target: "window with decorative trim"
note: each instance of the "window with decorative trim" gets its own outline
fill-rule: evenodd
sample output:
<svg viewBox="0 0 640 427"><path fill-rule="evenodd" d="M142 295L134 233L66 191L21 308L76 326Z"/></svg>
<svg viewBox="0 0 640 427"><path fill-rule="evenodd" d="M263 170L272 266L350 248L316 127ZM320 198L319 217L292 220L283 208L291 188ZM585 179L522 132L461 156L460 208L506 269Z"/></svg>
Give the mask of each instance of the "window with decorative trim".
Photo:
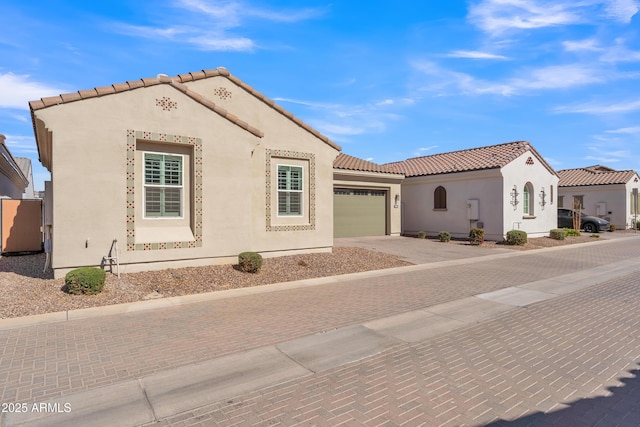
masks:
<svg viewBox="0 0 640 427"><path fill-rule="evenodd" d="M439 186L435 189L434 194L434 209L445 209L447 208L446 197L446 190L443 186Z"/></svg>
<svg viewBox="0 0 640 427"><path fill-rule="evenodd" d="M278 216L302 216L304 203L303 169L301 166L283 165L279 164L277 168Z"/></svg>
<svg viewBox="0 0 640 427"><path fill-rule="evenodd" d="M183 156L174 154L156 153L144 152L144 216L147 218L178 218L183 216Z"/></svg>
<svg viewBox="0 0 640 427"><path fill-rule="evenodd" d="M529 182L527 182L524 187L523 194L523 214L527 216L534 216L534 198L533 185Z"/></svg>

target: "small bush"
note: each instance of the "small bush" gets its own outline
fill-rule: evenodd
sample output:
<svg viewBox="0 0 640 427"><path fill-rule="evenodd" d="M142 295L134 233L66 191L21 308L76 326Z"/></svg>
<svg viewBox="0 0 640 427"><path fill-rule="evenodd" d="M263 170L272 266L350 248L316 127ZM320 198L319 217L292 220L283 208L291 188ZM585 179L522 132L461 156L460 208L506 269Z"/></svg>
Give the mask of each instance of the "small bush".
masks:
<svg viewBox="0 0 640 427"><path fill-rule="evenodd" d="M238 255L238 264L241 271L245 272L254 273L258 272L261 267L262 263L262 256L255 252L243 252Z"/></svg>
<svg viewBox="0 0 640 427"><path fill-rule="evenodd" d="M610 232L615 232L616 230L616 226L614 224L610 224L609 229Z"/></svg>
<svg viewBox="0 0 640 427"><path fill-rule="evenodd" d="M510 245L524 245L528 240L526 232L521 230L511 230L507 232L506 242Z"/></svg>
<svg viewBox="0 0 640 427"><path fill-rule="evenodd" d="M65 292L76 295L83 294L92 295L100 293L103 290L106 278L106 273L104 270L94 267L81 267L68 272L65 277Z"/></svg>
<svg viewBox="0 0 640 427"><path fill-rule="evenodd" d="M440 233L439 231L438 237L440 241L441 242L449 242L451 239L451 234L447 231L441 231Z"/></svg>
<svg viewBox="0 0 640 427"><path fill-rule="evenodd" d="M469 233L469 240L472 245L479 245L484 242L484 229L480 228L472 228Z"/></svg>
<svg viewBox="0 0 640 427"><path fill-rule="evenodd" d="M426 232L424 231L419 231L418 234L418 238L423 239L427 238L426 237Z"/></svg>
<svg viewBox="0 0 640 427"><path fill-rule="evenodd" d="M550 232L550 238L557 240L565 240L566 236L566 230L564 229L552 229Z"/></svg>
<svg viewBox="0 0 640 427"><path fill-rule="evenodd" d="M640 230L640 221L637 221L636 224L636 230Z"/></svg>
<svg viewBox="0 0 640 427"><path fill-rule="evenodd" d="M570 229L566 229L565 227L566 236L571 237L579 237L581 234L579 230Z"/></svg>
<svg viewBox="0 0 640 427"><path fill-rule="evenodd" d="M598 234L591 234L590 237L595 238L600 238L600 235Z"/></svg>

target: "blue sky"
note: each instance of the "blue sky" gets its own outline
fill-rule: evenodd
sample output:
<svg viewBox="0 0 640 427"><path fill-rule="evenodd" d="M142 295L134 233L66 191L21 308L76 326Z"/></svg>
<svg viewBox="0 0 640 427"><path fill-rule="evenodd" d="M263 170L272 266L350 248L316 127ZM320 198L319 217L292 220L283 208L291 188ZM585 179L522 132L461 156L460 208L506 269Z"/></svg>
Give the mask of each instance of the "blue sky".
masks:
<svg viewBox="0 0 640 427"><path fill-rule="evenodd" d="M210 0L103 1L5 0L0 5L0 133L5 134L13 155L33 158L35 188L40 191L48 174L39 164L28 106L28 100L163 74L173 75L222 66L342 146L345 153L382 163L423 155L528 139L556 170L602 164L617 169L640 169L640 0L519 0L343 1L339 2L259 0L218 1Z"/></svg>

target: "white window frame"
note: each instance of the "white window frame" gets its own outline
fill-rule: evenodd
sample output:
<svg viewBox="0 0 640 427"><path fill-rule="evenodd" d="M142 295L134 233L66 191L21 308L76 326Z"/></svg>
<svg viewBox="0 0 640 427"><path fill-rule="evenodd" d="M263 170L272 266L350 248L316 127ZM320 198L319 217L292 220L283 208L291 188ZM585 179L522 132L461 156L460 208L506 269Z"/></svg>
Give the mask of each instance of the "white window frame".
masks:
<svg viewBox="0 0 640 427"><path fill-rule="evenodd" d="M305 191L305 182L304 177L305 175L304 166L300 165L292 164L276 164L276 205L277 217L287 218L300 217L304 217L304 211L305 199L304 195ZM281 167L295 168L300 170L300 190L280 189L278 181L279 177L279 172ZM280 211L280 193L292 193L300 193L300 214L282 214Z"/></svg>
<svg viewBox="0 0 640 427"><path fill-rule="evenodd" d="M523 192L523 215L529 217L534 216L534 206L535 206L533 186L529 181L524 185Z"/></svg>
<svg viewBox="0 0 640 427"><path fill-rule="evenodd" d="M185 156L181 154L166 152L146 151L142 151L142 193L143 215L143 219L156 220L175 220L184 219L185 207L185 197L184 193L185 181ZM146 155L157 155L175 157L179 157L181 169L180 172L180 185L147 184L146 181ZM147 215L146 189L151 187L162 188L180 188L180 215L176 216L151 215Z"/></svg>

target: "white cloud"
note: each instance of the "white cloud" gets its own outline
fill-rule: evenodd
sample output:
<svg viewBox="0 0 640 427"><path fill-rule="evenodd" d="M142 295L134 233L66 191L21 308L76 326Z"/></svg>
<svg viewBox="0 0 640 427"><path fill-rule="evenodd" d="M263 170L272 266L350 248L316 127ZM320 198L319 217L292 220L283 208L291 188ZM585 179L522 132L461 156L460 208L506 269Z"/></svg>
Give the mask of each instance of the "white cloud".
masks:
<svg viewBox="0 0 640 427"><path fill-rule="evenodd" d="M279 11L255 8L245 3L234 1L219 2L203 0L179 0L175 5L175 9L181 13L171 13L171 24L166 25L148 26L133 25L121 23L112 24L111 27L121 34L151 39L161 39L181 43L187 42L199 49L210 51L253 51L256 47L256 42L247 36L242 35L230 34L231 29L239 30L249 20L258 20L281 23L293 23L319 17L325 14L326 10L309 8L285 10Z"/></svg>
<svg viewBox="0 0 640 427"><path fill-rule="evenodd" d="M417 61L413 63L414 68L429 77L423 89L441 95L448 95L460 93L467 94L493 94L507 96L529 93L536 90L547 90L567 88L604 82L613 77L600 69L579 65L559 65L527 70L518 71L518 77L507 78L502 81L494 82L478 79L468 74L449 70L429 61Z"/></svg>
<svg viewBox="0 0 640 427"><path fill-rule="evenodd" d="M638 12L639 4L637 0L584 0L580 1L570 0L480 0L470 6L468 17L470 21L488 34L496 36L510 30L523 30L565 25L582 24L589 24L601 19L611 20L620 23L628 24L633 16Z"/></svg>
<svg viewBox="0 0 640 427"><path fill-rule="evenodd" d="M445 56L455 58L480 59L495 59L504 60L509 59L502 55L498 55L490 53L485 52L473 51L459 50L455 50Z"/></svg>
<svg viewBox="0 0 640 427"><path fill-rule="evenodd" d="M638 1L634 0L610 0L605 2L605 10L609 17L619 22L625 23L629 23L634 15L639 11L640 5Z"/></svg>
<svg viewBox="0 0 640 427"><path fill-rule="evenodd" d="M220 2L216 2L201 0L181 0L179 4L186 9L197 11L216 19L229 23L238 24L243 18L252 17L275 22L287 22L289 23L302 21L319 17L326 13L326 9L316 8L292 9L279 11L255 8L247 4L234 1Z"/></svg>
<svg viewBox="0 0 640 427"><path fill-rule="evenodd" d="M608 133L621 134L640 134L640 126L636 126L634 127L628 127L611 130L607 130L606 132Z"/></svg>
<svg viewBox="0 0 640 427"><path fill-rule="evenodd" d="M427 155L428 152L438 147L437 145L432 145L434 146L425 147L421 147L416 150L413 154L415 156L423 156Z"/></svg>
<svg viewBox="0 0 640 427"><path fill-rule="evenodd" d="M27 102L39 99L43 97L51 96L60 94L65 91L47 84L31 80L30 75L19 75L9 72L10 73L0 74L0 108L22 109L27 110L29 107Z"/></svg>
<svg viewBox="0 0 640 427"><path fill-rule="evenodd" d="M626 40L618 38L615 45L607 48L605 52L600 59L605 62L636 62L640 61L640 51L636 51L628 49L624 44Z"/></svg>
<svg viewBox="0 0 640 427"><path fill-rule="evenodd" d="M308 109L305 120L316 129L336 142L349 142L349 137L357 135L383 133L387 128L388 124L401 118L395 111L402 108L413 104L415 100L406 98L386 99L365 104L348 104L313 102L289 98L277 97L273 100L282 103L290 103Z"/></svg>
<svg viewBox="0 0 640 427"><path fill-rule="evenodd" d="M598 42L594 39L586 39L579 41L567 41L561 42L566 51L600 51L605 50L598 46Z"/></svg>
<svg viewBox="0 0 640 427"><path fill-rule="evenodd" d="M586 103L569 106L562 106L555 108L554 112L561 113L571 113L596 114L616 114L640 111L640 100L636 100L632 101L612 104L596 103Z"/></svg>

